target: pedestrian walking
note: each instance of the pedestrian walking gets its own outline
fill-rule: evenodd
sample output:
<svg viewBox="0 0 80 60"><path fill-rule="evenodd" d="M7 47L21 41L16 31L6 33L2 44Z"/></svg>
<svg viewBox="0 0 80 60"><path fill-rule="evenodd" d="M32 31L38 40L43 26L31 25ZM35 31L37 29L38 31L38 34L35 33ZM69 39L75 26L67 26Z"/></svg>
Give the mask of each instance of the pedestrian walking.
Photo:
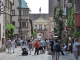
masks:
<svg viewBox="0 0 80 60"><path fill-rule="evenodd" d="M38 56L39 54L39 41L38 40L34 42L35 51L34 55L35 54L37 53Z"/></svg>
<svg viewBox="0 0 80 60"><path fill-rule="evenodd" d="M41 40L39 40L39 50L40 54L43 53L43 49Z"/></svg>
<svg viewBox="0 0 80 60"><path fill-rule="evenodd" d="M12 40L11 44L12 46L13 53L15 53L15 47L16 45L15 40Z"/></svg>
<svg viewBox="0 0 80 60"><path fill-rule="evenodd" d="M22 50L22 46L23 38L22 36L20 42L21 48Z"/></svg>
<svg viewBox="0 0 80 60"><path fill-rule="evenodd" d="M26 45L26 41L23 39L22 38L21 46Z"/></svg>
<svg viewBox="0 0 80 60"><path fill-rule="evenodd" d="M51 39L47 39L46 42L47 47L47 51L49 51L49 40Z"/></svg>
<svg viewBox="0 0 80 60"><path fill-rule="evenodd" d="M60 51L62 55L64 55L63 50L62 49L63 49L61 44L61 40L59 39L58 38L58 42L60 46L61 46L61 51Z"/></svg>
<svg viewBox="0 0 80 60"><path fill-rule="evenodd" d="M10 37L7 41L7 45L8 53L11 53L11 41Z"/></svg>
<svg viewBox="0 0 80 60"><path fill-rule="evenodd" d="M56 39L54 46L53 47L55 51L55 54L56 60L59 60L60 53L61 51L61 47L57 40Z"/></svg>
<svg viewBox="0 0 80 60"><path fill-rule="evenodd" d="M45 40L41 40L42 46L42 50L43 48L42 53L45 53L46 45L46 44Z"/></svg>
<svg viewBox="0 0 80 60"><path fill-rule="evenodd" d="M54 59L54 57L55 53L53 48L54 44L54 40L51 40L50 43L51 49L52 59Z"/></svg>
<svg viewBox="0 0 80 60"><path fill-rule="evenodd" d="M17 39L15 39L15 46L17 49Z"/></svg>
<svg viewBox="0 0 80 60"><path fill-rule="evenodd" d="M29 41L28 45L30 54L31 56L32 46L32 41Z"/></svg>
<svg viewBox="0 0 80 60"><path fill-rule="evenodd" d="M79 39L75 38L73 46L73 52L76 59L77 60L78 60L78 48L79 44L77 40Z"/></svg>

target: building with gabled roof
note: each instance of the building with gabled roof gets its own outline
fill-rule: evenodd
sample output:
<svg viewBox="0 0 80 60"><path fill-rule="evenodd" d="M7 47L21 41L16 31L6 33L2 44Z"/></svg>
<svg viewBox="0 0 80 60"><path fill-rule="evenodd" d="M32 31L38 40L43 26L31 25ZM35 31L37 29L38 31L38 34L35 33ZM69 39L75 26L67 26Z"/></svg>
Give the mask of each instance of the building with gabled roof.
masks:
<svg viewBox="0 0 80 60"><path fill-rule="evenodd" d="M25 39L29 38L30 33L30 29L29 16L29 8L26 2L24 1L26 0L14 0L14 4L12 8L12 13L13 17L12 18L12 22L16 27L15 32L14 30L14 34L15 38L19 38L23 37Z"/></svg>
<svg viewBox="0 0 80 60"><path fill-rule="evenodd" d="M6 50L6 43L7 33L6 24L11 23L12 19L11 13L12 9L12 7L14 0L0 0L0 52L2 52Z"/></svg>

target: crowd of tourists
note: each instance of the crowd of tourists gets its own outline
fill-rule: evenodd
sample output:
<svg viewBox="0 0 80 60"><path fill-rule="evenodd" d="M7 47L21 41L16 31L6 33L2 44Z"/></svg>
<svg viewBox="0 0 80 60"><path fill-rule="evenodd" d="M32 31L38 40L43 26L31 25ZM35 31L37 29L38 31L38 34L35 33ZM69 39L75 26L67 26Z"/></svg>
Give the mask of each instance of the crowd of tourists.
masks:
<svg viewBox="0 0 80 60"><path fill-rule="evenodd" d="M52 60L56 60L54 59L59 60L60 54L60 52L63 56L64 54L64 52L68 51L70 53L74 53L75 60L79 60L78 59L79 54L78 56L79 52L79 43L77 38L73 38L75 39L71 39L70 42L70 46L65 44L62 44L59 39L53 40L52 40L50 45L51 47L52 59Z"/></svg>
<svg viewBox="0 0 80 60"><path fill-rule="evenodd" d="M20 40L20 45L18 41L15 40L17 39L11 39L9 38L6 43L6 46L8 50L8 53L11 53L11 49L12 49L13 53L15 53L15 48L18 46L16 45L21 46L22 52L25 47L26 49L29 53L31 56L31 51L35 50L35 53L33 53L38 55L44 53L45 53L46 45L46 41L44 40L40 40L36 38L37 39L26 40L22 38L18 40ZM12 47L13 48L11 48L11 47Z"/></svg>
<svg viewBox="0 0 80 60"><path fill-rule="evenodd" d="M34 55L44 54L47 50L49 52L50 51L52 56L52 60L59 60L59 58L60 54L64 55L64 51L67 51L68 46L66 44L62 44L60 39L40 39L36 38L34 39L26 40L22 38L18 40L20 40L20 46L22 51L22 55L31 55L33 50L34 50ZM18 43L15 39L11 39L9 38L6 43L8 51L8 53L11 53L11 46L12 48L13 53L15 53L15 48L17 47L17 43ZM73 44L72 42L70 49L71 47L70 51L71 49L71 54L73 52L76 60L78 60L78 48L79 44L76 38L75 37Z"/></svg>

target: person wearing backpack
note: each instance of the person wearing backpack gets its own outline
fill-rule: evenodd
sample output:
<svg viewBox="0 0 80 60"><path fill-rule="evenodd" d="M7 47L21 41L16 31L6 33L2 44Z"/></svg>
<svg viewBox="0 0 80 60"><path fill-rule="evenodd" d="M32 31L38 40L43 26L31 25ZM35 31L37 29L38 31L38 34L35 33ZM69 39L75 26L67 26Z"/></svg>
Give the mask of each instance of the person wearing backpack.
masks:
<svg viewBox="0 0 80 60"><path fill-rule="evenodd" d="M30 40L28 44L28 46L30 54L31 56L32 46L32 41Z"/></svg>
<svg viewBox="0 0 80 60"><path fill-rule="evenodd" d="M50 42L51 51L52 57L53 60L54 58L54 49L53 48L54 44L54 40L52 39Z"/></svg>
<svg viewBox="0 0 80 60"><path fill-rule="evenodd" d="M53 47L55 51L55 54L56 60L59 60L60 53L61 51L61 47L57 40L56 39L54 46Z"/></svg>

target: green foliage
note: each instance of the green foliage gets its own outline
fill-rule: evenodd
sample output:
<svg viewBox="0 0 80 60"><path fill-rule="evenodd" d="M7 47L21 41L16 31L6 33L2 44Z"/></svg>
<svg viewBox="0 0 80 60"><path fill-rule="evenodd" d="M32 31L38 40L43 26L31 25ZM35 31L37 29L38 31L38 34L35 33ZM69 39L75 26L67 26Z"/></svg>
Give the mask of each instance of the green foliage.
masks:
<svg viewBox="0 0 80 60"><path fill-rule="evenodd" d="M75 24L74 21L74 7L70 7L72 8L68 8L68 12L67 21L67 26L73 26L75 28L72 28L70 32L73 37L75 37L79 38L80 36L80 32L78 31L77 30L74 25ZM70 0L68 1L71 2Z"/></svg>
<svg viewBox="0 0 80 60"><path fill-rule="evenodd" d="M14 25L10 24L6 24L6 28L7 34L9 37L14 36L14 31L16 27Z"/></svg>
<svg viewBox="0 0 80 60"><path fill-rule="evenodd" d="M60 37L60 30L58 28L56 33L58 37L59 35Z"/></svg>
<svg viewBox="0 0 80 60"><path fill-rule="evenodd" d="M64 41L63 39L63 44L69 45L68 44L68 37L67 35Z"/></svg>
<svg viewBox="0 0 80 60"><path fill-rule="evenodd" d="M67 26L74 26L74 8L69 8L68 11L67 22Z"/></svg>
<svg viewBox="0 0 80 60"><path fill-rule="evenodd" d="M60 18L62 17L62 12L61 8L58 8L57 6L55 13L56 11L55 16L55 21L57 24L58 25L57 32L56 32L59 37L61 37L61 33L63 28L63 24L61 20L60 22Z"/></svg>
<svg viewBox="0 0 80 60"><path fill-rule="evenodd" d="M12 24L6 24L6 30L8 30L13 29L13 31L16 27Z"/></svg>
<svg viewBox="0 0 80 60"><path fill-rule="evenodd" d="M32 26L31 28L31 37L35 38L34 37L36 36L36 32L34 30Z"/></svg>
<svg viewBox="0 0 80 60"><path fill-rule="evenodd" d="M74 27L72 34L72 36L76 38L80 38L80 31L77 31L76 27L75 29Z"/></svg>
<svg viewBox="0 0 80 60"><path fill-rule="evenodd" d="M63 44L67 44L67 40L63 40Z"/></svg>

